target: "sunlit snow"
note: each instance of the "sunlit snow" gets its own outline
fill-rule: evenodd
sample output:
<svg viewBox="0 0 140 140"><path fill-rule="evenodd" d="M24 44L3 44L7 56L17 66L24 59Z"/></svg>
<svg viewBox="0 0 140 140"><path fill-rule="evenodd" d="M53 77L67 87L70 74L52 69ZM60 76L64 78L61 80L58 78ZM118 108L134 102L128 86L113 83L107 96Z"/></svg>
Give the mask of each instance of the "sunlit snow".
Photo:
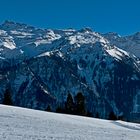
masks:
<svg viewBox="0 0 140 140"><path fill-rule="evenodd" d="M126 123L128 122L118 121L110 121L91 118L77 116L60 114L50 113L46 112L20 108L3 106L4 105L0 105L0 140L54 140L139 140L140 136L140 124Z"/></svg>

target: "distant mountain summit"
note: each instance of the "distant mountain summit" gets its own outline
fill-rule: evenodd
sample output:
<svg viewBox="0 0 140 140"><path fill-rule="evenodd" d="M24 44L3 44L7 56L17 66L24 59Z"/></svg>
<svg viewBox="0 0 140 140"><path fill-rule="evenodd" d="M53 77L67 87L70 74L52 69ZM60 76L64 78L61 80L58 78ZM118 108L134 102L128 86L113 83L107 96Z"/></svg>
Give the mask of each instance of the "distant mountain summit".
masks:
<svg viewBox="0 0 140 140"><path fill-rule="evenodd" d="M9 89L13 103L13 105L44 110L49 105L54 112L59 107L64 108L67 97L70 92L74 101L78 92L82 93L85 99L85 105L86 111L91 113L94 118L97 114L101 118L109 118L110 113L113 112L117 117L121 116L124 120L140 121L140 53L140 34L139 32L133 35L122 37L116 33L109 33L103 34L92 31L90 28L84 28L80 30L70 29L61 30L59 29L51 30L53 29L41 29L26 25L9 21L5 21L0 27L0 103L2 103L6 89Z"/></svg>

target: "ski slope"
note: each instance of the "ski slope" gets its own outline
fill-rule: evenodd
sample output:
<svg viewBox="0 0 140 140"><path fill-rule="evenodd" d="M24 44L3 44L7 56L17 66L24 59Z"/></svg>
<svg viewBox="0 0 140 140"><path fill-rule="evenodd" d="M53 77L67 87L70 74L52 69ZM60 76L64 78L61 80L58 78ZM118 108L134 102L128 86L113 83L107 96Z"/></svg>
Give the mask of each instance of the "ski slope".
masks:
<svg viewBox="0 0 140 140"><path fill-rule="evenodd" d="M15 107L0 105L0 140L140 140L140 124L128 123L121 121L110 121L91 118L77 116L60 114L51 113L40 111Z"/></svg>

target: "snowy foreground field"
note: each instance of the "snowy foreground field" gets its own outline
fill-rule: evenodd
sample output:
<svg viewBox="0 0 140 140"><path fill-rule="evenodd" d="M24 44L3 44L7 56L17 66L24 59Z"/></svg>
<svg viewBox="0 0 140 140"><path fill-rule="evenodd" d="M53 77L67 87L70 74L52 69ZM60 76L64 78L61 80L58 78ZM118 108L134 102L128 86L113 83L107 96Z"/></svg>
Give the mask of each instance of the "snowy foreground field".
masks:
<svg viewBox="0 0 140 140"><path fill-rule="evenodd" d="M1 105L0 106L0 140L140 140L140 124L126 123L127 122L117 121L109 121L91 118L82 117L69 115L58 114L32 110L15 107L9 107Z"/></svg>

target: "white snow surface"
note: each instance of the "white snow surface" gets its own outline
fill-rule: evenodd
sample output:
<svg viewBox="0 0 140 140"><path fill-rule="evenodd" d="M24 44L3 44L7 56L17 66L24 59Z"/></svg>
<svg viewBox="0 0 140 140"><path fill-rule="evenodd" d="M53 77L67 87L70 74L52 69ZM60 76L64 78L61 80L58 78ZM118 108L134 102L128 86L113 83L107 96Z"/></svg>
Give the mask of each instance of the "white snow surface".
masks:
<svg viewBox="0 0 140 140"><path fill-rule="evenodd" d="M83 33L82 31L82 33L78 32L77 34L73 35L72 34L69 38L70 42L70 44L74 45L72 44L91 44L89 43L94 44L96 42L108 43L107 42L107 40L106 40L101 36L97 33L93 32L87 32L89 31Z"/></svg>
<svg viewBox="0 0 140 140"><path fill-rule="evenodd" d="M27 109L15 107L0 105L0 140L139 140L140 136L140 124L137 124L120 121L110 121L91 118L71 115L59 114L52 113Z"/></svg>

